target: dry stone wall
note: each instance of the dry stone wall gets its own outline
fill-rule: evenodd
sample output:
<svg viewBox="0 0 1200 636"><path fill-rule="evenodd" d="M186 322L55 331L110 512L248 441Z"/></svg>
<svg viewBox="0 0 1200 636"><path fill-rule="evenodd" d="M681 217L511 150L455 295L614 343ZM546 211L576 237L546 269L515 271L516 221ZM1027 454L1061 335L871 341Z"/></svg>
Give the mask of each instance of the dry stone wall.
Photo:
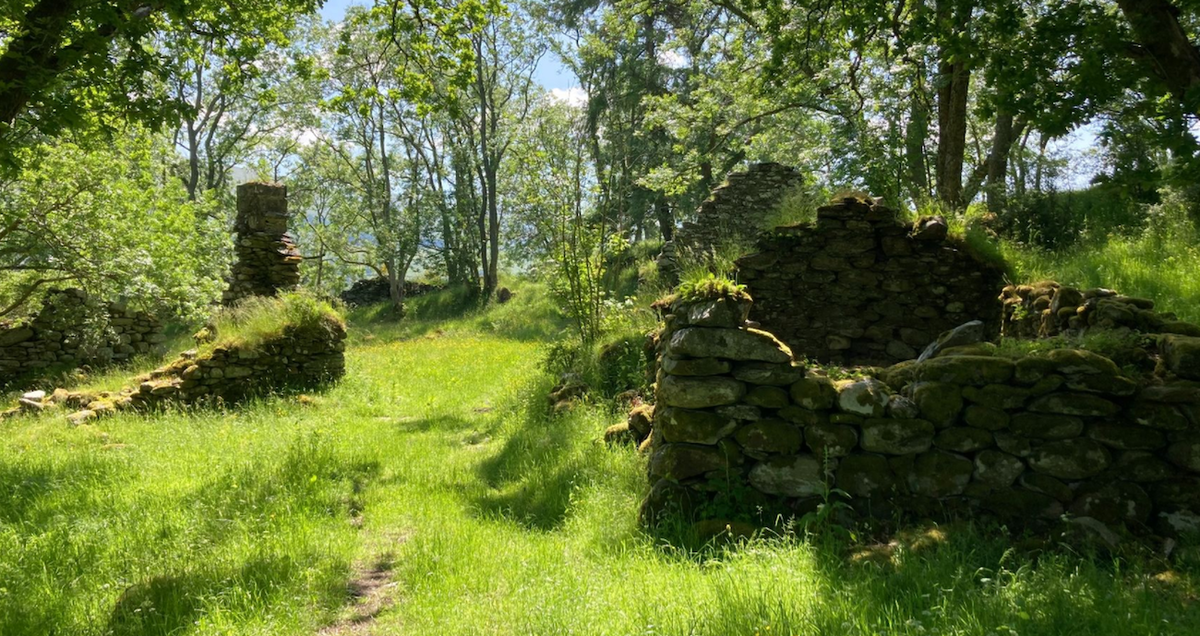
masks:
<svg viewBox="0 0 1200 636"><path fill-rule="evenodd" d="M727 242L751 243L787 195L804 184L802 175L793 168L776 163L757 163L745 171L731 173L723 184L712 191L711 195L697 210L695 220L683 223L672 240L664 244L658 265L666 272L676 272L680 249L703 253Z"/></svg>
<svg viewBox="0 0 1200 636"><path fill-rule="evenodd" d="M798 355L823 362L851 364L879 364L911 359L943 332L971 320L981 320L989 337L998 334L1002 308L995 291L1002 287L1002 271L972 256L961 242L949 236L944 220L933 216L914 223L900 222L895 211L869 200L847 198L818 209L816 223L779 228L757 241L756 252L738 260L738 280L746 285L755 302L751 318L789 345Z"/></svg>
<svg viewBox="0 0 1200 636"><path fill-rule="evenodd" d="M121 410L143 410L169 404L193 404L218 401L234 402L253 395L282 390L315 388L335 381L344 374L345 327L340 319L330 316L311 327L286 327L276 336L254 343L231 343L185 352L172 362L135 379L136 384L115 392L74 392L60 389L48 394L42 391L29 392L20 398L18 406L0 415L7 416L56 408L73 409L68 418L73 424L80 424L109 413Z"/></svg>
<svg viewBox="0 0 1200 636"><path fill-rule="evenodd" d="M302 257L291 237L287 233L288 217L286 185L255 182L237 186L237 215L235 225L235 259L229 278L229 288L224 292L223 303L230 305L247 296L272 296L279 292L297 289L300 279L299 267Z"/></svg>
<svg viewBox="0 0 1200 636"><path fill-rule="evenodd" d="M137 355L148 353L165 340L160 322L152 315L111 303L103 305L92 299L81 289L69 289L49 292L39 313L27 321L0 326L0 387L20 378L35 378L51 367L72 367L84 364L99 365L123 361Z"/></svg>
<svg viewBox="0 0 1200 636"><path fill-rule="evenodd" d="M1129 378L1112 360L1091 352L1067 349L1015 359L996 356L987 344L948 348L924 362L911 361L881 370L872 377L835 381L798 363L787 346L767 332L746 326L747 305L726 299L672 306L661 334L653 425L648 443L650 492L643 505L643 518L652 524L667 510L705 520L728 513L730 500L774 513L802 515L834 487L849 494L848 504L860 514L890 517L898 511L937 516L949 511L992 514L1011 523L1058 519L1065 513L1135 530L1174 534L1200 530L1200 383L1170 375L1149 380Z"/></svg>

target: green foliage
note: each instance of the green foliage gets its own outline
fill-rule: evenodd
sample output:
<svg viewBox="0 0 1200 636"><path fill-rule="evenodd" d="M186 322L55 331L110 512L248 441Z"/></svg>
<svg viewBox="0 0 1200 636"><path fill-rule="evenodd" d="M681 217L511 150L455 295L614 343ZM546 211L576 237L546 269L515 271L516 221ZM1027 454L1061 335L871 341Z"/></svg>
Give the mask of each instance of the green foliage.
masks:
<svg viewBox="0 0 1200 636"><path fill-rule="evenodd" d="M206 328L215 334L215 338L203 346L204 351L220 346L250 346L279 336L285 332L312 333L345 328L344 319L330 304L310 294L303 292L289 292L272 297L254 296L241 300L233 307L220 309L211 318Z"/></svg>
<svg viewBox="0 0 1200 636"><path fill-rule="evenodd" d="M1102 355L1119 362L1129 357L1130 351L1135 349L1152 350L1156 348L1154 336L1150 336L1136 332L1101 329L1091 329L1080 335L1060 335L1048 338L1028 339L1002 338L997 349L997 355L1010 357L1015 359L1058 349L1082 349Z"/></svg>
<svg viewBox="0 0 1200 636"><path fill-rule="evenodd" d="M49 288L81 287L95 299L110 301L126 299L132 306L191 320L203 314L224 286L223 272L228 262L228 236L212 201L189 201L186 190L166 172L174 159L172 149L162 139L136 129L103 147L62 142L43 149L43 159L22 169L0 192L0 315L36 309L37 294Z"/></svg>
<svg viewBox="0 0 1200 636"><path fill-rule="evenodd" d="M995 242L1015 272L1014 279L1022 282L1048 279L1084 289L1098 287L1115 289L1125 294L1153 299L1159 311L1176 313L1183 320L1200 321L1200 275L1196 272L1200 259L1200 239L1195 228L1188 221L1189 207L1183 193L1167 191L1163 203L1147 208L1147 230L1136 236L1115 235L1054 252L1006 241Z"/></svg>
<svg viewBox="0 0 1200 636"><path fill-rule="evenodd" d="M0 91L0 168L15 169L31 158L27 147L44 139L91 132L119 133L128 121L156 128L199 108L167 88L183 59L160 50L153 39L169 32L208 37L212 50L252 60L268 46L285 43L290 24L298 15L314 11L320 3L310 0L250 3L231 11L225 0L168 0L156 3L119 5L65 0L61 2L5 3L0 11L0 21L7 36L0 46L0 77L4 77Z"/></svg>
<svg viewBox="0 0 1200 636"><path fill-rule="evenodd" d="M718 299L727 299L736 301L750 300L750 296L746 291L746 287L726 278L720 277L710 272L702 278L683 280L676 289L678 299L687 302Z"/></svg>

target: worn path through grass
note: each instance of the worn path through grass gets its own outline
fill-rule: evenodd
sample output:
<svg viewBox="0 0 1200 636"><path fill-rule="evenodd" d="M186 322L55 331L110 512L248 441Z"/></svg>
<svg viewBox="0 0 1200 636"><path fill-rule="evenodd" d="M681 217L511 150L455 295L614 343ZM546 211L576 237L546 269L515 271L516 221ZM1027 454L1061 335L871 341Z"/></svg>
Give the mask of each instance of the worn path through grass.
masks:
<svg viewBox="0 0 1200 636"><path fill-rule="evenodd" d="M57 415L0 423L0 634L390 634L1191 634L1200 633L1193 564L1171 570L1152 562L1128 563L1058 551L1013 553L1002 533L961 528L906 531L891 547L857 546L843 539L815 545L792 538L696 552L670 547L638 531L635 510L644 485L643 461L628 449L608 449L596 439L617 416L592 406L552 418L543 399L553 379L541 369L541 339L476 319L408 328L356 327L346 380L322 395L264 400L236 411L123 415L71 430Z"/></svg>

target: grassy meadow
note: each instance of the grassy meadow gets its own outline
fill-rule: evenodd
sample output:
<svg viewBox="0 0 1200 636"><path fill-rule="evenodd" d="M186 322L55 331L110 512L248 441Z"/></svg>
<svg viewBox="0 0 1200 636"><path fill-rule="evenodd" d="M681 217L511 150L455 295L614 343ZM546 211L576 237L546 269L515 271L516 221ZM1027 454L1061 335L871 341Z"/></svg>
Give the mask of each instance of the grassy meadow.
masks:
<svg viewBox="0 0 1200 636"><path fill-rule="evenodd" d="M850 634L1200 634L1199 563L1191 552L1171 563L1143 554L1116 557L1052 544L1018 549L1005 529L958 524L913 526L881 539L827 533L811 540L791 535L686 549L639 529L636 516L645 485L644 460L630 448L609 448L598 440L604 427L622 417L602 404L585 404L566 414L551 416L545 396L556 379L544 370L543 357L558 322L538 287L524 286L511 303L464 316L452 291L415 301L409 319L399 325L375 319L371 310L353 313L347 376L322 394L268 398L237 409L123 414L71 429L60 413L0 422L0 634L142 635L157 634L637 634L686 635Z"/></svg>

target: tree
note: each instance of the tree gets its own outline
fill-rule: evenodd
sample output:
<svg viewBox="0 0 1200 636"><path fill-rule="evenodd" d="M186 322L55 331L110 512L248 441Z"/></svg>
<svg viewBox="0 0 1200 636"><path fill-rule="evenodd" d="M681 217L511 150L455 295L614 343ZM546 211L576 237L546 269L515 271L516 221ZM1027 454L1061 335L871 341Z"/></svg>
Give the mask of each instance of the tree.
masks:
<svg viewBox="0 0 1200 636"><path fill-rule="evenodd" d="M316 9L319 0L289 0L247 3L230 0L166 0L154 2L101 3L84 0L36 0L32 2L6 3L0 11L0 21L7 35L0 56L0 164L13 169L22 155L19 148L35 135L54 136L66 130L98 129L110 132L118 129L122 121L131 120L154 126L177 119L189 110L189 104L167 93L161 82L174 73L177 62L150 43L154 34L173 31L211 38L215 42L238 42L244 57L251 58L266 45L284 41L287 18Z"/></svg>
<svg viewBox="0 0 1200 636"><path fill-rule="evenodd" d="M37 293L53 288L80 287L96 298L110 300L127 299L133 304L171 316L194 318L219 297L229 254L228 236L223 224L212 219L211 203L189 201L185 188L169 173L174 154L166 140L136 129L115 138L113 146L101 148L62 143L39 150L45 159L8 180L0 192L0 316L19 314L36 305Z"/></svg>

